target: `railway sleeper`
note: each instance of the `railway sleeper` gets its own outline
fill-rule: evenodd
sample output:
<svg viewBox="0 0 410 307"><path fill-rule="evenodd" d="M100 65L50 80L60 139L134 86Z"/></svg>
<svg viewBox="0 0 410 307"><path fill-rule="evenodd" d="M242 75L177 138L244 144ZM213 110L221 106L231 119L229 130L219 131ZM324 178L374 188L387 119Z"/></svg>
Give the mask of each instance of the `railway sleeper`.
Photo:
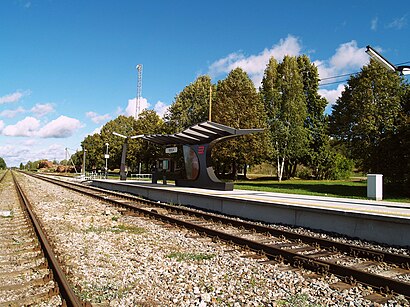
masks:
<svg viewBox="0 0 410 307"><path fill-rule="evenodd" d="M311 259L307 259L302 257L295 256L293 259L293 265L296 267L309 269L323 275L327 274L330 268L330 266L326 264L321 263Z"/></svg>
<svg viewBox="0 0 410 307"><path fill-rule="evenodd" d="M372 259L377 261L382 262L384 258L384 256L382 253L375 251L364 250L359 248L351 247L350 250L350 255L354 256L355 257L362 257Z"/></svg>
<svg viewBox="0 0 410 307"><path fill-rule="evenodd" d="M305 256L313 258L329 257L331 256L339 254L338 252L325 251L321 250L323 251L318 251L318 252L306 255Z"/></svg>
<svg viewBox="0 0 410 307"><path fill-rule="evenodd" d="M45 285L48 283L52 280L53 280L52 274L46 274L46 275L40 278L30 280L30 281L24 283L12 284L4 285L0 286L0 291L13 291L31 287L34 286L40 287Z"/></svg>
<svg viewBox="0 0 410 307"><path fill-rule="evenodd" d="M53 295L54 292L52 288L49 292L45 293L41 293L29 296L30 297L23 298L16 300L11 301L3 302L0 303L0 307L19 306L27 306L38 305L45 302L50 299L59 294L60 293L54 294Z"/></svg>
<svg viewBox="0 0 410 307"><path fill-rule="evenodd" d="M304 247L299 247L287 249L285 247L284 251L285 250L292 252L299 253L312 251L317 249L316 248L309 246L302 246Z"/></svg>

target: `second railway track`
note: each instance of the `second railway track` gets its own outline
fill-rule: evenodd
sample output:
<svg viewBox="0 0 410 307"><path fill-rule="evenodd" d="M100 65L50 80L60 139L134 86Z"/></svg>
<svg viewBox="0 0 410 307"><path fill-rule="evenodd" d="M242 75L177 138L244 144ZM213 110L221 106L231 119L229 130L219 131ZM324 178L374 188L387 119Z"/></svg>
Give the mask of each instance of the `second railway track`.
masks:
<svg viewBox="0 0 410 307"><path fill-rule="evenodd" d="M0 252L0 306L20 306L37 305L58 306L62 305L69 306L79 306L86 305L77 298L67 281L40 224L31 208L31 205L20 186L10 172L5 172L0 180L1 184L0 190L1 196L0 209L1 213L0 222L1 243Z"/></svg>
<svg viewBox="0 0 410 307"><path fill-rule="evenodd" d="M215 239L233 243L249 249L274 261L283 261L297 267L303 267L321 274L334 274L340 277L348 284L354 285L358 282L370 286L380 293L387 295L397 293L410 297L410 256L380 251L309 236L301 235L291 232L278 230L270 227L180 207L148 201L135 197L91 187L59 181L58 182L49 178L40 177L40 178L116 205L141 215L146 215L165 222L187 228L209 236Z"/></svg>

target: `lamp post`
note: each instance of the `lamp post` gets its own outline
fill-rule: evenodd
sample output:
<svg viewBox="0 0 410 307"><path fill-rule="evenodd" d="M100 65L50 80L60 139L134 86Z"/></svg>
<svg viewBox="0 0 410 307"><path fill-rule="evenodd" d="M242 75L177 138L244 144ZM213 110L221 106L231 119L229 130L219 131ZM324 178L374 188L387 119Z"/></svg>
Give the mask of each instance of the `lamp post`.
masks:
<svg viewBox="0 0 410 307"><path fill-rule="evenodd" d="M410 66L396 66L390 62L374 49L370 46L369 45L365 48L367 48L365 52L372 58L388 69L394 71L399 72L400 75L406 75L410 74Z"/></svg>
<svg viewBox="0 0 410 307"><path fill-rule="evenodd" d="M128 143L129 138L130 139L134 139L143 137L145 135L138 135L129 137L115 132L111 132L115 135L121 137L125 139L123 145L121 161L120 172L120 180L126 180L125 166L126 160L126 155Z"/></svg>
<svg viewBox="0 0 410 307"><path fill-rule="evenodd" d="M83 163L82 174L85 179L85 162L87 149L83 149Z"/></svg>
<svg viewBox="0 0 410 307"><path fill-rule="evenodd" d="M107 179L108 166L108 162L109 156L108 151L109 143L105 143L106 147L105 162L105 178Z"/></svg>

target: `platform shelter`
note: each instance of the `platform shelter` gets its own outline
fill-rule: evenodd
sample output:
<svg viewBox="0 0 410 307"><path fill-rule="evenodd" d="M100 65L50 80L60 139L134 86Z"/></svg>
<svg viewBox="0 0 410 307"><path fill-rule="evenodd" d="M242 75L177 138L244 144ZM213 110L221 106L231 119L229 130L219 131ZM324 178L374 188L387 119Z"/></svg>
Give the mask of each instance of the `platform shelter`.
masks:
<svg viewBox="0 0 410 307"><path fill-rule="evenodd" d="M175 145L183 145L183 150L184 162L186 174L186 178L182 179L177 179L175 182L176 186L202 188L218 190L233 190L233 183L228 182L224 182L218 179L211 164L211 152L214 145L224 140L231 138L264 131L261 129L237 129L210 121L206 121L195 125L179 133L166 135L159 134L145 135L141 138L160 145L168 146Z"/></svg>

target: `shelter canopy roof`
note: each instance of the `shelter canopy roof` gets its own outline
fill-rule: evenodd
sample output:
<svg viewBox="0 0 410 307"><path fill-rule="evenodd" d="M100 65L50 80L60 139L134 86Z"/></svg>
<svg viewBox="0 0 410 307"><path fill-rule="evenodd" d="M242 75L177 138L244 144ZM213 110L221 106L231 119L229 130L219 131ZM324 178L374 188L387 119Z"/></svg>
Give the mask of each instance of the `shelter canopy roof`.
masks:
<svg viewBox="0 0 410 307"><path fill-rule="evenodd" d="M157 144L164 145L178 144L183 145L190 145L207 144L221 138L245 135L257 132L262 132L264 129L237 129L227 126L213 122L207 121L190 127L179 133L166 135L159 134L145 135L141 138L146 140Z"/></svg>

